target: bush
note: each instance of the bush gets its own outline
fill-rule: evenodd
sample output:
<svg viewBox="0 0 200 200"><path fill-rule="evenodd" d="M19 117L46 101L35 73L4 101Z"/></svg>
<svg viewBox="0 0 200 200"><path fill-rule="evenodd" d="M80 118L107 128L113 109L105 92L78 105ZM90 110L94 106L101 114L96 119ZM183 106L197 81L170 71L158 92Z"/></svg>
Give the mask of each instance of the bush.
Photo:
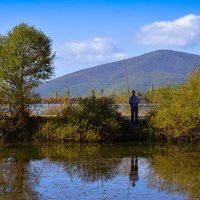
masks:
<svg viewBox="0 0 200 200"><path fill-rule="evenodd" d="M115 104L114 100L111 98L106 97L96 98L95 96L91 96L81 100L79 106L78 106L74 108L67 108L63 113L63 117L66 118L67 122L75 125L79 124L80 130L83 134L89 130L99 135L100 140L104 140L113 139L118 134L121 127L122 121L122 119L120 115L117 111L118 107Z"/></svg>
<svg viewBox="0 0 200 200"><path fill-rule="evenodd" d="M76 125L73 125L69 123L61 124L51 121L47 121L42 127L39 134L38 133L37 138L48 141L76 141L74 142L83 141L89 142L94 141L99 141L100 139L99 134L91 129L85 130L82 126L80 130L80 126Z"/></svg>
<svg viewBox="0 0 200 200"><path fill-rule="evenodd" d="M34 116L30 117L27 115L26 119L16 116L14 117L7 114L9 113L6 113L0 112L0 138L2 138L6 140L17 140L15 139L24 140L28 140L32 139L33 134L35 134L40 128L41 124L45 123L44 122L44 120L42 117L36 116L38 117Z"/></svg>
<svg viewBox="0 0 200 200"><path fill-rule="evenodd" d="M12 139L21 138L25 136L25 132L27 132L28 126L29 121L27 117L27 119L21 118L16 117L18 116L10 116L4 113L0 113L0 134L6 139Z"/></svg>
<svg viewBox="0 0 200 200"><path fill-rule="evenodd" d="M178 87L167 86L158 89L151 94L151 98L152 102L156 104L150 115L150 122L157 131L157 136L161 136L167 139L185 139L190 141L195 140L200 140L200 69L197 69L193 74L189 76L185 84Z"/></svg>
<svg viewBox="0 0 200 200"><path fill-rule="evenodd" d="M46 140L52 140L73 141L87 141L85 142L111 140L118 136L120 132L122 121L121 117L117 111L117 107L114 105L114 101L110 98L102 97L104 98L97 98L93 96L92 97L88 97L80 101L79 105L64 108L59 122L53 122L53 121L45 123L41 129L40 133L40 137Z"/></svg>

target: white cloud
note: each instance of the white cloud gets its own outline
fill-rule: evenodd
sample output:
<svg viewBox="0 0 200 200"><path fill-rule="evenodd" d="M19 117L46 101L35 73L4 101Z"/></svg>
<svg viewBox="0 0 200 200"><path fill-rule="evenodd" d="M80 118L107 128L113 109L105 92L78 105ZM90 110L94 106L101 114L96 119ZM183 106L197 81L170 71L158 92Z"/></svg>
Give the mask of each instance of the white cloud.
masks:
<svg viewBox="0 0 200 200"><path fill-rule="evenodd" d="M57 56L61 59L67 64L71 63L78 64L82 63L84 66L85 64L89 65L97 63L97 64L102 63L110 62L126 58L128 57L128 54L126 54L119 50L116 43L113 39L109 38L102 38L98 37L96 38L79 41L67 42L59 47L56 52Z"/></svg>
<svg viewBox="0 0 200 200"><path fill-rule="evenodd" d="M178 19L177 19L173 21L159 21L142 27L138 36L139 42L146 45L157 45L178 46L186 46L194 44L200 39L200 16L192 14L190 14Z"/></svg>
<svg viewBox="0 0 200 200"><path fill-rule="evenodd" d="M130 56L129 55L128 53L120 52L115 52L117 53L113 53L112 58L114 60L121 60L126 59Z"/></svg>
<svg viewBox="0 0 200 200"><path fill-rule="evenodd" d="M98 54L106 52L113 50L114 46L114 42L112 39L106 38L95 38L91 40L80 41L74 42L67 42L63 45L61 47L59 51L59 54L62 55L69 54L73 55L82 54Z"/></svg>

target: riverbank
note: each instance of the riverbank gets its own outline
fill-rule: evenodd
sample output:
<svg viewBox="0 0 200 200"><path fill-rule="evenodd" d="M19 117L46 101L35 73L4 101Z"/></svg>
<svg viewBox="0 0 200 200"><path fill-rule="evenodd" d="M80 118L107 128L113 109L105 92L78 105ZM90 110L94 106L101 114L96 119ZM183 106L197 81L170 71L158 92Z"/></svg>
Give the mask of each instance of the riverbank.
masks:
<svg viewBox="0 0 200 200"><path fill-rule="evenodd" d="M28 141L62 143L74 142L79 143L107 143L130 142L160 142L178 144L182 143L185 144L195 144L200 145L199 140L190 140L187 138L177 138L169 140L163 137L156 134L155 130L150 125L148 119L144 116L139 116L138 124L132 124L130 119L130 115L123 115L120 119L120 127L116 131L110 132L97 132L93 131L94 127L88 127L88 130L85 123L83 128L83 125L79 124L74 125L66 123L62 116L49 115L47 116L33 116L29 117L26 123L26 127L21 127L17 129L15 126L10 126L5 124L4 130L2 133L2 128L1 126L0 143L23 141ZM9 124L13 119L9 117L7 120ZM89 128L93 128L91 131ZM100 124L97 125L100 126Z"/></svg>
<svg viewBox="0 0 200 200"><path fill-rule="evenodd" d="M31 116L27 119L26 124L13 123L16 120L11 117L7 117L4 120L4 125L1 120L1 133L0 140L3 141L40 141L65 142L85 142L87 143L96 142L100 143L105 142L114 142L137 141L148 141L153 138L150 137L147 130L147 121L144 116L140 117L137 124L132 124L129 116L118 116L119 124L107 124L103 124L99 121L96 127L92 126L86 127L85 121L81 123L78 120L74 125L70 122L66 122L66 119L61 116L48 115L46 116ZM103 128L101 133L98 127ZM94 129L98 130L96 133ZM111 127L106 127L108 125Z"/></svg>

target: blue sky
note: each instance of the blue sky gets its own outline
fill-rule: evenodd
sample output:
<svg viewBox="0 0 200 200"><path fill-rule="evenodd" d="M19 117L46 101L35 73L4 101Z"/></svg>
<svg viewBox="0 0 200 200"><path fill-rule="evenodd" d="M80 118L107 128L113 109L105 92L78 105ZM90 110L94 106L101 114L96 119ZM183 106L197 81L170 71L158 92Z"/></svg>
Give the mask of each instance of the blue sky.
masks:
<svg viewBox="0 0 200 200"><path fill-rule="evenodd" d="M5 34L16 25L22 22L32 25L41 30L53 40L53 48L57 56L55 62L55 77L56 77L82 69L109 62L120 60L126 58L135 56L158 49L169 49L187 52L189 53L200 54L200 0L83 0L34 0L30 1L26 0L0 0L0 34Z"/></svg>

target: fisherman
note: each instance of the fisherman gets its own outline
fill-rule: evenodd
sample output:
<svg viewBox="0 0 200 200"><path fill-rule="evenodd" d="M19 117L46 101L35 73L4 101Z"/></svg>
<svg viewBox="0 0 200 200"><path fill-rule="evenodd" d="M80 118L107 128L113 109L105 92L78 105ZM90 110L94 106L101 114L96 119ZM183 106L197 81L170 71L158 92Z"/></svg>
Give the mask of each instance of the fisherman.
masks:
<svg viewBox="0 0 200 200"><path fill-rule="evenodd" d="M135 90L132 90L132 95L129 100L129 102L131 109L131 121L132 123L136 123L137 125L138 121L138 105L140 102L140 101L139 97L135 95Z"/></svg>

